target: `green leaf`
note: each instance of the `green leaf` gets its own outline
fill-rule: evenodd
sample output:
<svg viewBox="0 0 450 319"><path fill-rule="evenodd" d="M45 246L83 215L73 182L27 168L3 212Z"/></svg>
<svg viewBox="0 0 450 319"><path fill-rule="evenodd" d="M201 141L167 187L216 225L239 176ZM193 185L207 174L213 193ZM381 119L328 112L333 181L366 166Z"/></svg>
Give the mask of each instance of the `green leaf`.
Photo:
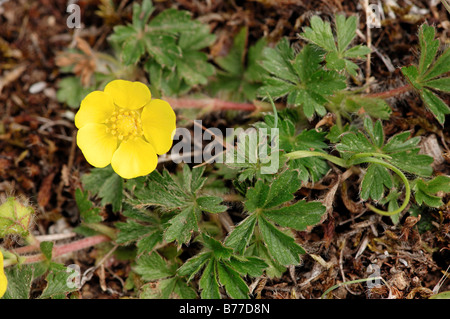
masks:
<svg viewBox="0 0 450 319"><path fill-rule="evenodd" d="M415 199L417 204L421 205L424 203L429 206L434 207L441 207L443 204L442 198L440 196L436 196L437 193L443 191L441 192L450 193L450 177L441 175L434 178L434 179L427 181L421 179L417 179L414 184L413 189L415 192Z"/></svg>
<svg viewBox="0 0 450 319"><path fill-rule="evenodd" d="M134 266L134 271L141 276L143 280L150 281L171 277L176 273L167 266L167 262L156 252L154 252L149 255L144 255L139 258L135 267Z"/></svg>
<svg viewBox="0 0 450 319"><path fill-rule="evenodd" d="M228 260L231 256L233 252L232 248L226 246L219 241L210 236L206 235L207 234L202 234L202 241L206 248L207 248L212 251L215 258L220 260L222 259L226 259Z"/></svg>
<svg viewBox="0 0 450 319"><path fill-rule="evenodd" d="M59 269L55 269L50 271L50 272L46 277L47 285L38 299L59 298L65 298L68 293L72 292L77 290L76 286L71 288L67 283L71 274L67 272L65 267L59 267Z"/></svg>
<svg viewBox="0 0 450 319"><path fill-rule="evenodd" d="M40 249L46 260L49 262L51 261L52 257L53 242L44 241L40 243Z"/></svg>
<svg viewBox="0 0 450 319"><path fill-rule="evenodd" d="M223 212L227 210L227 206L223 205L219 205L223 202L223 199L219 197L213 196L201 196L203 197L198 197L196 201L199 207L202 211L204 211L212 213L218 213Z"/></svg>
<svg viewBox="0 0 450 319"><path fill-rule="evenodd" d="M427 69L429 68L433 61L436 56L439 45L439 40L434 40L435 35L435 31L434 27L428 26L427 24L423 24L419 30L419 40L421 52L420 51L419 70L419 74L424 74Z"/></svg>
<svg viewBox="0 0 450 319"><path fill-rule="evenodd" d="M192 206L188 206L169 221L170 226L165 230L164 235L164 240L169 242L176 241L181 244L189 242L193 232L198 230L198 219L200 212Z"/></svg>
<svg viewBox="0 0 450 319"><path fill-rule="evenodd" d="M262 59L263 48L267 45L267 41L262 37L257 43L248 49L248 54L246 54L246 50L248 34L248 28L243 27L235 37L232 47L226 56L216 57L215 62L222 68L218 72L217 79L210 84L212 94L228 100L238 101L253 100L256 98L256 90L260 87L265 71L259 63Z"/></svg>
<svg viewBox="0 0 450 319"><path fill-rule="evenodd" d="M265 219L259 216L258 221L258 225L261 232L262 237L271 255L281 264L286 266L289 265L297 265L300 263L300 259L299 254L305 254L304 249L294 242L294 238L284 233L279 230L272 224Z"/></svg>
<svg viewBox="0 0 450 319"><path fill-rule="evenodd" d="M72 108L79 108L81 102L89 93L96 89L90 87L84 88L81 84L80 78L76 77L65 77L59 81L57 85L58 89L56 95L58 102L65 103Z"/></svg>
<svg viewBox="0 0 450 319"><path fill-rule="evenodd" d="M325 60L328 69L340 71L345 70L353 76L357 75L358 66L347 58L363 58L372 51L364 45L359 45L349 48L348 47L356 36L357 24L358 21L356 16L351 16L347 18L343 15L335 15L336 24L335 28L336 36L336 42L329 22L323 21L319 16L313 16L310 21L311 26L304 28L304 32L300 34L301 37L311 43L325 51Z"/></svg>
<svg viewBox="0 0 450 319"><path fill-rule="evenodd" d="M219 281L224 286L227 293L231 298L236 299L248 299L248 295L249 289L247 285L244 280L240 276L238 272L237 272L227 265L221 262L218 262L217 265Z"/></svg>
<svg viewBox="0 0 450 319"><path fill-rule="evenodd" d="M235 253L239 254L243 254L244 250L248 245L255 228L256 222L257 221L256 216L253 215L248 217L236 226L229 234L225 241L226 245L234 249Z"/></svg>
<svg viewBox="0 0 450 319"><path fill-rule="evenodd" d="M206 266L202 276L199 281L199 287L201 290L201 299L220 299L219 285L217 279L217 273L216 266L217 262L215 259L211 259Z"/></svg>
<svg viewBox="0 0 450 319"><path fill-rule="evenodd" d="M374 200L378 200L382 198L384 193L384 187L390 188L393 186L392 182L392 178L386 168L378 164L370 164L361 184L361 195L360 195L363 200L370 198Z"/></svg>
<svg viewBox="0 0 450 319"><path fill-rule="evenodd" d="M247 42L248 32L248 27L243 27L236 36L233 41L233 44L230 50L226 56L218 57L214 61L224 70L233 75L240 75L243 73L244 69L243 65L245 61L245 51Z"/></svg>
<svg viewBox="0 0 450 319"><path fill-rule="evenodd" d="M351 153L355 154L362 153L376 152L376 148L372 145L365 135L360 132L355 133L353 132L344 134L341 138L341 142L335 147L338 151L346 153Z"/></svg>
<svg viewBox="0 0 450 319"><path fill-rule="evenodd" d="M295 203L295 204L276 209L267 209L262 212L263 216L275 222L281 226L288 227L301 231L305 230L307 226L314 225L320 222L321 219L326 210L325 206L318 202L307 202L303 200Z"/></svg>
<svg viewBox="0 0 450 319"><path fill-rule="evenodd" d="M305 27L303 33L300 35L304 38L327 51L337 51L337 50L333 34L331 28L330 22L324 22L321 18L317 16L313 16L310 20L310 27ZM344 43L345 34L341 33L341 43ZM341 28L343 23L340 23Z"/></svg>
<svg viewBox="0 0 450 319"><path fill-rule="evenodd" d="M137 3L133 3L133 14L132 21L133 25L136 29L140 29L143 30L149 19L151 15L154 11L155 9L151 0L143 0L141 6Z"/></svg>
<svg viewBox="0 0 450 319"><path fill-rule="evenodd" d="M211 259L212 253L210 252L203 252L194 256L189 259L177 270L177 274L180 276L188 276L187 281L188 282L190 282L193 278L201 269L205 264L207 261Z"/></svg>
<svg viewBox="0 0 450 319"><path fill-rule="evenodd" d="M420 95L425 105L433 114L440 123L444 125L445 119L445 115L450 114L450 107L441 99L426 87L446 92L450 92L450 78L437 78L450 71L450 48L447 48L441 56L435 60L439 46L439 40L435 38L435 28L424 23L419 30L420 57L418 67L413 65L401 68L402 72L414 88Z"/></svg>
<svg viewBox="0 0 450 319"><path fill-rule="evenodd" d="M81 219L86 223L95 223L100 222L104 219L100 216L100 212L99 208L94 207L93 204L90 200L88 191L83 192L79 189L76 189L75 194L75 198L78 208L80 212Z"/></svg>
<svg viewBox="0 0 450 319"><path fill-rule="evenodd" d="M420 154L418 154L419 149L415 149L415 150L396 153L391 155L391 159L388 161L402 170L412 174L415 174L421 176L430 176L434 169L430 166L433 162L433 158L431 156Z"/></svg>
<svg viewBox="0 0 450 319"><path fill-rule="evenodd" d="M35 274L35 269L33 265L24 265L20 266L14 267L9 267L5 269L5 274L8 280L8 285L5 294L2 299L30 299L30 290Z"/></svg>
<svg viewBox="0 0 450 319"><path fill-rule="evenodd" d="M445 115L450 114L450 107L441 99L436 95L429 90L424 88L421 93L420 95L425 104L434 115L438 121L442 124L445 122Z"/></svg>
<svg viewBox="0 0 450 319"><path fill-rule="evenodd" d="M262 275L264 270L269 266L261 259L256 257L244 257L233 255L227 263L234 269L242 275L248 275L254 277L258 277Z"/></svg>
<svg viewBox="0 0 450 319"><path fill-rule="evenodd" d="M105 206L106 205L111 204L114 212L120 211L122 207L123 189L123 178L116 174L110 165L106 166L108 167L102 168L93 168L90 173L82 176L82 182L85 189L89 191L95 196L101 199L101 205Z"/></svg>
<svg viewBox="0 0 450 319"><path fill-rule="evenodd" d="M379 119L373 126L373 123L371 119L367 117L366 117L364 121L364 127L369 136L371 140L372 144L378 148L382 147L384 143L384 133L381 121Z"/></svg>
<svg viewBox="0 0 450 319"><path fill-rule="evenodd" d="M434 89L439 90L445 92L450 92L450 77L446 77L448 78L441 78L433 80L429 80L425 82L424 81L424 86Z"/></svg>

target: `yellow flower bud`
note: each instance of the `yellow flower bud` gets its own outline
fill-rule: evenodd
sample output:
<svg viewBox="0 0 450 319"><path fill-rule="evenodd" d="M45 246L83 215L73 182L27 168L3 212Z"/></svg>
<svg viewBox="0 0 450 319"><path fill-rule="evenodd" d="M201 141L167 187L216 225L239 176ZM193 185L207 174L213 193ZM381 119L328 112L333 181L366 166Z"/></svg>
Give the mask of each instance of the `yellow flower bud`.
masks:
<svg viewBox="0 0 450 319"><path fill-rule="evenodd" d="M0 238L9 235L18 235L24 237L28 236L30 227L32 222L32 216L34 212L33 208L24 204L17 199L13 197L8 197L4 203L0 205Z"/></svg>

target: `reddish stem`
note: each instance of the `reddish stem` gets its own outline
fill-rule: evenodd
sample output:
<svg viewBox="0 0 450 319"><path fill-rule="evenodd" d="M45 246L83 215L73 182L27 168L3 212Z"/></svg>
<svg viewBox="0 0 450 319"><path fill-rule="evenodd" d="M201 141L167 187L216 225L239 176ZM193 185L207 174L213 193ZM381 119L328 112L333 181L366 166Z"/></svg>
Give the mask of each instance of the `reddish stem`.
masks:
<svg viewBox="0 0 450 319"><path fill-rule="evenodd" d="M201 99L197 99L181 98L177 99L173 98L165 97L164 98L174 109L191 108L202 108L209 109L214 111L219 110L233 110L250 111L254 111L258 108L254 104L248 103L240 103L220 100L215 98Z"/></svg>
<svg viewBox="0 0 450 319"><path fill-rule="evenodd" d="M63 244L55 246L52 251L52 258L58 257L63 255L90 247L96 245L100 243L112 240L108 237L103 235L96 235L72 242L67 244ZM27 264L33 263L41 261L46 259L42 253L34 255L27 257L26 255L24 263ZM20 249L20 248L15 251L17 253ZM26 249L22 249L22 253L23 251Z"/></svg>
<svg viewBox="0 0 450 319"><path fill-rule="evenodd" d="M382 92L367 94L363 95L366 97L373 98L378 98L385 99L399 95L408 91L412 89L411 85L410 84L406 84L406 85L390 90Z"/></svg>

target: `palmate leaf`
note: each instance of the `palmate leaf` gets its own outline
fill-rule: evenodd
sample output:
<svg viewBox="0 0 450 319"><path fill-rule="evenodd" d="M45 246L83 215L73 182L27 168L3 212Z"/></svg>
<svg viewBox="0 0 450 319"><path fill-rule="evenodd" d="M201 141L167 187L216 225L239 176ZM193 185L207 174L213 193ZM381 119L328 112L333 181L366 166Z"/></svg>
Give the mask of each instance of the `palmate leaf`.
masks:
<svg viewBox="0 0 450 319"><path fill-rule="evenodd" d="M199 231L199 224L201 221L202 212L217 213L225 211L227 207L221 204L223 200L219 197L200 194L202 188L207 178L202 177L205 167L198 167L191 170L188 165L184 165L183 170L179 176L174 177L165 169L162 174L156 171L152 172L148 177L145 185L135 191L136 200L130 201L137 209L148 206L160 207L164 212L169 213L169 219L164 223L163 238L169 242L176 241L180 244L189 242L193 233ZM153 237L146 239L152 243L152 239L158 240L158 232L155 232ZM125 225L119 225L124 229Z"/></svg>
<svg viewBox="0 0 450 319"><path fill-rule="evenodd" d="M371 51L368 47L363 45L359 45L349 48L349 46L356 36L357 24L357 16L351 16L347 18L343 15L335 15L336 22L335 26L336 38L333 34L330 23L322 20L319 16L313 16L310 21L310 27L305 27L303 32L299 36L325 51L325 60L328 69L340 71L344 70L353 76L357 75L358 66L349 60L355 58L363 58Z"/></svg>
<svg viewBox="0 0 450 319"><path fill-rule="evenodd" d="M325 207L319 202L311 202L299 201L293 204L287 204L294 199L294 193L300 188L301 184L298 171L292 170L287 170L277 175L269 185L260 180L256 182L255 186L247 191L247 199L245 203L245 207L249 216L233 229L226 239L225 244L233 248L236 254L244 254L247 247L252 244L253 234L258 230L262 237L262 241L270 254L278 263L285 266L298 264L300 260L299 255L304 253L303 248L296 244L294 238L278 229L273 223L298 230L304 230L308 226L317 224L320 220L325 211Z"/></svg>
<svg viewBox="0 0 450 319"><path fill-rule="evenodd" d="M361 156L362 153L367 153L366 158L376 156L379 154L383 154L383 160L405 172L421 176L430 176L433 171L431 165L433 161L432 157L418 153L420 149L418 146L421 138L417 137L410 138L411 132L404 132L394 135L386 142L381 121L374 122L369 118L364 119L364 128L365 134L362 132L349 132L344 134L336 148L347 161L357 164L356 156ZM393 187L393 183L392 176L388 169L382 165L375 163L371 163L368 167L361 184L361 197L364 201L370 198L374 200L381 200L384 196L385 188L389 189ZM361 161L364 162L364 156Z"/></svg>
<svg viewBox="0 0 450 319"><path fill-rule="evenodd" d="M440 175L431 180L427 181L421 179L417 179L412 183L414 184L412 188L415 193L415 199L418 205L422 205L424 203L429 206L434 207L439 207L443 205L442 197L435 195L439 192L450 193L450 177L442 175Z"/></svg>
<svg viewBox="0 0 450 319"><path fill-rule="evenodd" d="M248 299L249 288L246 283L241 277L246 275L255 276L261 276L263 271L268 265L260 259L253 257L248 258L235 255L232 248L205 234L202 234L201 241L204 245L204 249L200 253L189 259L177 270L178 276L187 277L188 283L198 273L204 269L198 284L201 291L201 297L204 299L220 299L219 287L223 286L228 295L232 298L241 299Z"/></svg>
<svg viewBox="0 0 450 319"><path fill-rule="evenodd" d="M280 119L278 122L279 134L279 148L281 152L287 153L300 150L308 150L321 151L329 147L325 142L325 137L326 133L316 131L315 129L305 130L298 132L294 124L294 120L291 116L278 114ZM307 158L303 158L290 161L289 166L293 169L299 170L301 180L306 181L310 180L314 182L317 181L325 175L329 169L329 167L326 161L317 157L311 157ZM264 119L264 122L255 123L254 127L267 129L274 128L275 124L275 117L271 114L267 114Z"/></svg>
<svg viewBox="0 0 450 319"><path fill-rule="evenodd" d="M176 297L186 299L193 299L197 297L194 289L187 283L185 279L176 274L177 264L165 259L159 254L155 251L149 255L142 255L137 261L136 266L132 269L145 281L155 283L152 285L144 285L141 289L140 299L167 299L172 297Z"/></svg>
<svg viewBox="0 0 450 319"><path fill-rule="evenodd" d="M436 59L439 46L439 40L435 38L435 28L426 24L422 24L419 30L420 57L418 66L413 65L404 67L401 70L404 75L413 87L420 95L425 105L433 114L440 123L444 124L446 115L450 114L450 107L439 97L431 90L435 90L450 93L450 77L441 77L450 71L450 48L448 48Z"/></svg>
<svg viewBox="0 0 450 319"><path fill-rule="evenodd" d="M254 100L256 97L256 90L260 87L265 71L259 63L262 58L263 49L267 45L267 41L263 38L259 39L254 45L249 47L247 52L248 28L244 26L235 37L231 48L227 55L218 57L214 60L221 69L217 71L216 80L209 84L212 94L228 100L239 101Z"/></svg>
<svg viewBox="0 0 450 319"><path fill-rule="evenodd" d="M293 47L291 48L287 39L283 38L279 43L276 48L265 48L263 53L264 57L262 65L271 75L266 77L263 81L263 86L258 89L258 94L263 97L269 95L274 98L278 98L287 96L287 103L296 106L302 106L305 114L308 118L312 118L316 113L322 116L327 112L324 106L327 102L327 98L339 90L346 88L345 78L334 70L327 71L320 65L321 59L319 52L311 45L307 45L295 56Z"/></svg>
<svg viewBox="0 0 450 319"><path fill-rule="evenodd" d="M81 179L84 187L87 191L90 191L93 196L101 199L101 205L106 205L111 204L114 212L120 211L122 207L123 189L124 185L123 178L116 174L110 165L106 166L108 167L102 168L93 168L89 174L83 175Z"/></svg>

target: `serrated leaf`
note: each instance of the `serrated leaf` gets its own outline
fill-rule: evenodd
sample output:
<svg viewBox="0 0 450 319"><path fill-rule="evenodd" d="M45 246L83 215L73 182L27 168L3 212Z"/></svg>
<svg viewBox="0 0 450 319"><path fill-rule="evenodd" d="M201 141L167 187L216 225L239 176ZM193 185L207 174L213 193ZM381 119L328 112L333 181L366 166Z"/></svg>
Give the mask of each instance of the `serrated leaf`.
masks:
<svg viewBox="0 0 450 319"><path fill-rule="evenodd" d="M300 261L299 255L305 253L304 249L294 242L294 238L285 234L279 230L272 224L264 218L260 217L258 219L258 225L262 236L270 254L281 264L286 266L289 265L298 265Z"/></svg>
<svg viewBox="0 0 450 319"><path fill-rule="evenodd" d="M79 108L81 101L92 91L96 88L87 87L89 88L84 88L81 83L80 78L76 77L68 77L61 79L58 83L58 89L56 95L58 102L65 103L72 108Z"/></svg>
<svg viewBox="0 0 450 319"><path fill-rule="evenodd" d="M81 219L86 223L95 223L100 222L104 219L100 215L100 210L92 205L94 204L90 200L88 191L83 192L79 189L76 189L75 194L75 198L78 208L80 212Z"/></svg>
<svg viewBox="0 0 450 319"><path fill-rule="evenodd" d="M354 154L363 153L376 152L376 148L372 145L365 135L360 132L356 133L347 133L341 136L341 141L336 147L336 149L341 152L356 153Z"/></svg>
<svg viewBox="0 0 450 319"><path fill-rule="evenodd" d="M187 281L188 282L190 282L193 278L201 269L205 264L207 261L211 259L212 253L212 252L207 251L209 252L203 252L196 255L187 260L177 271L178 275L181 276L188 276Z"/></svg>
<svg viewBox="0 0 450 319"><path fill-rule="evenodd" d="M430 156L422 154L418 154L419 148L414 150L396 153L391 155L391 159L388 161L393 164L402 170L407 172L421 176L430 176L434 169L430 166L433 162L433 158Z"/></svg>
<svg viewBox="0 0 450 319"><path fill-rule="evenodd" d="M203 243L208 249L212 251L215 258L218 259L229 259L233 253L233 249L224 245L221 242L206 234L202 234L202 239Z"/></svg>
<svg viewBox="0 0 450 319"><path fill-rule="evenodd" d="M137 3L133 3L133 15L132 20L133 26L137 29L144 29L145 24L147 23L151 15L155 9L151 0L143 0L141 6Z"/></svg>
<svg viewBox="0 0 450 319"><path fill-rule="evenodd" d="M335 28L336 32L336 41L331 28L330 23L322 20L319 16L313 16L310 21L311 27L304 28L304 32L300 34L302 38L324 50L328 69L340 71L345 70L353 76L357 75L358 66L347 58L363 58L372 51L366 46L360 45L347 49L350 44L356 36L357 24L357 16L351 16L347 18L343 15L335 15L336 24Z"/></svg>
<svg viewBox="0 0 450 319"><path fill-rule="evenodd" d="M134 266L134 271L141 276L143 280L150 281L161 279L173 276L175 274L174 271L167 266L167 262L156 252L154 252L149 255L144 255L139 258L135 267Z"/></svg>
<svg viewBox="0 0 450 319"><path fill-rule="evenodd" d="M234 270L230 267L221 262L218 262L217 265L218 272L218 276L220 283L224 286L226 291L228 295L234 299L248 299L248 295L249 289L247 285L244 280L240 277L239 273Z"/></svg>
<svg viewBox="0 0 450 319"><path fill-rule="evenodd" d="M379 148L383 147L384 141L384 133L382 124L380 120L376 121L374 126L372 120L368 117L366 117L364 121L364 127L370 138L373 145Z"/></svg>
<svg viewBox="0 0 450 319"><path fill-rule="evenodd" d="M5 294L2 299L30 299L30 290L35 274L35 270L33 265L21 265L23 266L11 267L5 269L5 274L8 280L8 285Z"/></svg>
<svg viewBox="0 0 450 319"><path fill-rule="evenodd" d="M242 275L248 275L254 277L258 277L262 275L264 270L269 266L261 259L256 257L244 257L233 255L227 263L234 269Z"/></svg>
<svg viewBox="0 0 450 319"><path fill-rule="evenodd" d="M235 253L239 254L243 254L243 253L249 242L254 231L256 223L256 216L249 216L235 227L229 234L225 241L226 245L234 249Z"/></svg>
<svg viewBox="0 0 450 319"><path fill-rule="evenodd" d="M310 20L310 27L305 27L304 32L300 35L304 38L327 51L335 51L337 50L335 42L330 23L322 20L319 16L313 16Z"/></svg>
<svg viewBox="0 0 450 319"><path fill-rule="evenodd" d="M390 188L393 186L392 182L392 178L386 168L378 164L370 164L361 184L361 195L360 195L363 200L370 198L374 200L380 200L384 193L384 187Z"/></svg>
<svg viewBox="0 0 450 319"><path fill-rule="evenodd" d="M293 170L286 170L277 176L271 185L266 197L264 204L259 208L265 208L265 209L274 207L293 199L294 198L293 193L297 191L300 188L301 184L300 180L298 178L298 172Z"/></svg>
<svg viewBox="0 0 450 319"><path fill-rule="evenodd" d="M201 290L201 299L220 299L219 285L217 279L216 263L217 263L215 259L211 259L206 266L201 278L199 282L199 287Z"/></svg>
<svg viewBox="0 0 450 319"><path fill-rule="evenodd" d="M446 73L450 71L450 48L447 48L439 57L436 61L428 70L423 76L423 81L427 81L431 79L435 78Z"/></svg>
<svg viewBox="0 0 450 319"><path fill-rule="evenodd" d="M211 213L218 213L223 212L227 210L227 206L221 204L223 201L223 199L219 197L213 196L201 196L203 197L198 197L196 201L199 207L202 211L205 211Z"/></svg>
<svg viewBox="0 0 450 319"><path fill-rule="evenodd" d="M427 24L423 24L419 30L419 41L421 50L419 64L419 74L423 74L430 66L436 56L439 45L439 40L434 40L435 35L435 31L434 27L428 26Z"/></svg>
<svg viewBox="0 0 450 319"><path fill-rule="evenodd" d="M441 99L432 92L429 90L424 88L421 93L420 95L426 105L429 109L434 115L438 121L442 124L445 122L445 115L450 114L450 107Z"/></svg>
<svg viewBox="0 0 450 319"><path fill-rule="evenodd" d="M307 202L303 200L295 203L295 204L276 209L267 209L262 212L263 216L275 222L281 226L288 227L301 231L305 230L309 226L319 223L326 209L320 202Z"/></svg>
<svg viewBox="0 0 450 319"><path fill-rule="evenodd" d="M264 245L262 241L257 241L250 246L246 252L246 256L255 256L263 260L268 266L265 270L265 274L270 278L277 278L281 277L286 270L286 267L282 265L273 258L269 253L266 246Z"/></svg>
<svg viewBox="0 0 450 319"><path fill-rule="evenodd" d="M164 240L169 242L176 241L181 244L189 242L194 231L198 231L198 218L199 212L192 206L188 206L169 221L169 227L165 230L164 235Z"/></svg>
<svg viewBox="0 0 450 319"><path fill-rule="evenodd" d="M450 77L446 77L448 78L441 78L433 80L429 80L425 82L424 81L424 86L434 89L439 90L445 92L450 92Z"/></svg>
<svg viewBox="0 0 450 319"><path fill-rule="evenodd" d="M448 193L450 192L450 177L446 176L438 176L433 179L427 182L421 179L416 180L413 188L415 192L415 199L418 204L421 205L424 203L429 206L434 207L439 207L443 205L442 197L435 195L440 191Z"/></svg>
<svg viewBox="0 0 450 319"><path fill-rule="evenodd" d="M69 293L77 290L78 289L67 284L69 279L70 273L66 272L66 268L62 266L62 269L54 270L50 271L50 272L46 277L47 285L38 299L58 298L65 297Z"/></svg>
<svg viewBox="0 0 450 319"><path fill-rule="evenodd" d="M112 167L110 165L104 168L93 168L90 173L82 176L82 182L85 189L89 191L95 196L101 199L101 205L111 204L114 212L121 210L122 206L123 179L113 171Z"/></svg>

